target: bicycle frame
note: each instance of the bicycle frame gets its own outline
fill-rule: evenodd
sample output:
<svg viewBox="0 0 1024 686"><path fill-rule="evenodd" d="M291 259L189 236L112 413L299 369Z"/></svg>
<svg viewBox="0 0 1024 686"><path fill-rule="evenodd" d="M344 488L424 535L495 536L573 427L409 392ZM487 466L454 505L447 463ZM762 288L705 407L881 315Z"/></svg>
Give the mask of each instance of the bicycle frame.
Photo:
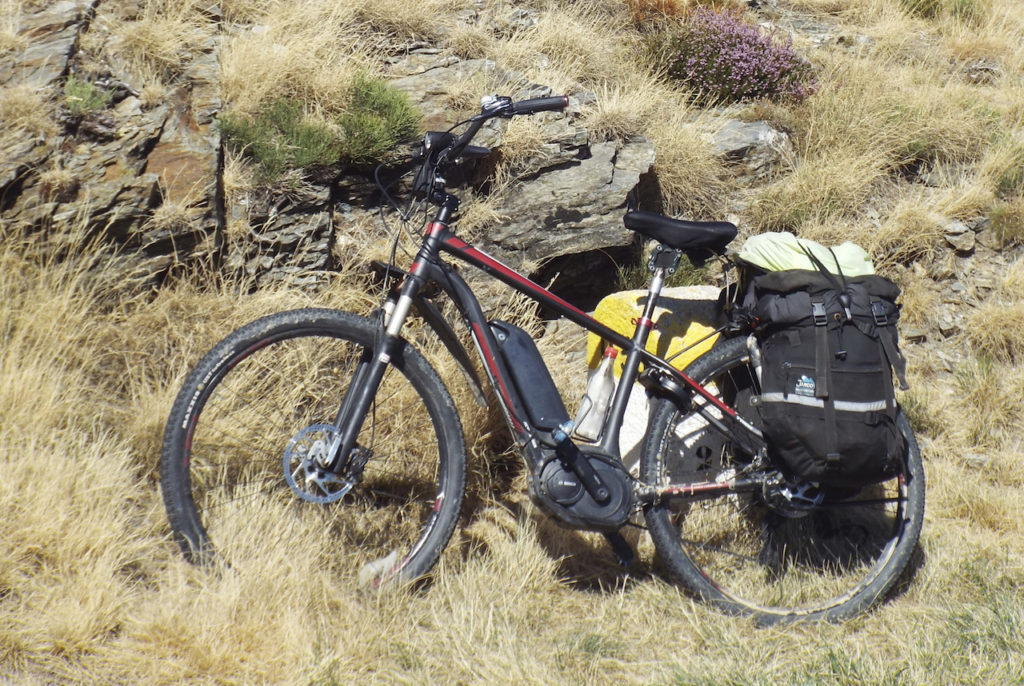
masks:
<svg viewBox="0 0 1024 686"><path fill-rule="evenodd" d="M385 320L385 333L371 358L364 358L335 420L341 434L331 464L351 452L364 418L389 361L396 351L402 328L413 306L422 300L423 288L431 281L450 297L469 329L514 438L519 446L532 453L543 444L551 445L550 435L531 426L526 418L525 403L514 385L482 308L469 286L453 267L440 257L444 253L481 270L517 291L624 351L625 362L598 445L601 451L621 460L618 439L632 387L638 376L641 364L661 370L678 386L687 390L686 403L694 399L693 408L721 433L738 439L745 435L749 444L761 445L761 433L711 392L663 359L645 349L653 325L651 317L665 278L665 269L657 268L651 282L645 312L638 318L632 337L626 337L499 261L462 240L449 230L448 222L459 201L453 196L447 196L433 221L427 225L421 246L401 285L400 294L389 302L390 313ZM678 485L658 489L658 497L738 490L742 484L734 482ZM449 349L460 345L450 328L438 332ZM430 323L436 329L448 326L442 317L432 317ZM468 358L459 347L458 361L464 365ZM467 367L470 378L475 377Z"/></svg>

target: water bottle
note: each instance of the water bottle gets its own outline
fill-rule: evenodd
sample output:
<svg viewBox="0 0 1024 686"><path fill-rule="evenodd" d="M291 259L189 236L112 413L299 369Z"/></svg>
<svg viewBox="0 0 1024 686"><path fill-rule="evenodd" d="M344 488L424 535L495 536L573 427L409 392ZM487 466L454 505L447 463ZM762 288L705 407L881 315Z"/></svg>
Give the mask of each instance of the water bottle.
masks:
<svg viewBox="0 0 1024 686"><path fill-rule="evenodd" d="M589 380L586 392L581 402L580 408L575 421L575 434L581 438L590 441L596 441L601 432L609 407L615 386L615 381L612 367L618 352L613 346L609 346L605 349L603 358L598 368Z"/></svg>

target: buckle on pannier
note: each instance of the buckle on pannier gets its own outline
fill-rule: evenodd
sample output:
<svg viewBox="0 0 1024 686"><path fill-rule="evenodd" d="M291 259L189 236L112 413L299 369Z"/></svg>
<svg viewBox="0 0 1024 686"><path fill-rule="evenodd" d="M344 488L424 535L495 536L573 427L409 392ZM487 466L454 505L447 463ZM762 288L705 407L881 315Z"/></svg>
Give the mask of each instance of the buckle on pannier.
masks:
<svg viewBox="0 0 1024 686"><path fill-rule="evenodd" d="M812 302L812 315L815 326L825 326L827 323L827 312L823 302Z"/></svg>
<svg viewBox="0 0 1024 686"><path fill-rule="evenodd" d="M884 306L881 302L876 300L871 302L871 310L876 326L886 326L889 324Z"/></svg>

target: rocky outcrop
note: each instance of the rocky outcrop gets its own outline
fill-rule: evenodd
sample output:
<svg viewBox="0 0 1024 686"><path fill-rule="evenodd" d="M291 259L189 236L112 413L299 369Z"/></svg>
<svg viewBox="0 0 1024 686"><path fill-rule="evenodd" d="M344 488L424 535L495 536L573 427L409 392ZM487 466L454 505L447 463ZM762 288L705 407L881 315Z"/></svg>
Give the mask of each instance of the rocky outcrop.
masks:
<svg viewBox="0 0 1024 686"><path fill-rule="evenodd" d="M630 243L634 237L621 224L627 196L654 162L654 147L643 138L622 143L610 141L583 144L574 148L575 158L518 184L505 198L501 211L509 220L489 230L482 244L497 254L514 262L536 261L541 259Z"/></svg>
<svg viewBox="0 0 1024 686"><path fill-rule="evenodd" d="M161 274L178 259L213 253L223 223L219 209L220 143L211 121L219 109L217 47L215 40L188 67L182 82L190 84L168 93L163 102L147 109L139 96L144 85L141 77L112 55L88 53L78 49L82 34L102 11L98 3L64 1L20 18L16 34L25 39L25 48L10 55L10 63L0 73L0 86L30 88L54 110L55 134L25 141L26 153L13 155L0 163L4 225L28 230L55 229L71 224L88 227L90 234L106 236L140 259L154 275ZM107 95L108 105L94 110L74 113L65 106L64 84L71 75ZM103 26L91 28L102 35ZM94 43L106 42L101 36Z"/></svg>
<svg viewBox="0 0 1024 686"><path fill-rule="evenodd" d="M220 108L218 55L223 35L213 32L207 44L195 50L172 90L156 101L143 95L143 77L119 54L104 47L117 41L104 33L119 21L133 20L131 4L66 0L20 18L17 32L26 42L0 69L0 85L34 87L55 110L55 134L24 137L0 166L0 190L4 225L36 230L82 223L140 257L155 276L177 263L206 259L254 279L318 280L316 273L331 268L349 240L349 227L375 224L379 200L366 174L330 174L283 188L226 195L223 188L223 149L213 121ZM480 246L514 267L530 270L544 260L631 245L633 237L620 223L627 198L656 160L653 146L646 139L608 140L583 128L583 111L595 95L575 92L565 112L535 115L535 145L511 164L505 158L506 120L494 120L473 142L493 148L497 163L508 165L501 185L486 176L492 165L470 180L477 192L488 191L494 212L506 219L484 228ZM552 91L484 59L462 59L426 42L410 43L389 62L391 84L404 91L423 114L426 128L447 128L458 118L452 108L473 109L452 99L467 82L483 80L517 99L550 95ZM724 119L713 145L735 170L738 185L758 185L785 166L793 152L787 135L765 123ZM98 87L111 98L107 107L73 115L65 105L64 86L70 75ZM946 238L963 250L974 233L950 230ZM511 26L538 21L532 13L518 10L510 15ZM213 5L205 18L216 28L223 20ZM475 12L466 12L466 22L482 20Z"/></svg>
<svg viewBox="0 0 1024 686"><path fill-rule="evenodd" d="M225 267L235 273L243 273L255 282L284 280L297 284L317 284L323 271L331 267L334 242L334 224L331 210L332 192L330 187L308 185L278 199L268 195L248 194L231 203L229 227L238 227L233 231L229 229L225 255Z"/></svg>
<svg viewBox="0 0 1024 686"><path fill-rule="evenodd" d="M735 182L741 186L748 186L766 182L772 173L779 171L792 161L795 155L792 143L788 135L764 121L746 122L735 119L726 119L714 137L713 145L716 153L735 168Z"/></svg>
<svg viewBox="0 0 1024 686"><path fill-rule="evenodd" d="M652 143L642 138L622 142L594 139L581 125L581 101L593 100L592 94L574 94L565 113L541 113L533 118L540 123L539 138L545 142L530 157L516 164L517 179L509 188L500 190L497 212L508 219L488 228L479 244L484 249L516 267L535 264L538 260L631 243L632 235L622 227L621 216L628 195L637 185L642 174L649 172L655 158ZM552 95L550 88L525 84L517 73L501 70L491 60L463 60L428 48L395 62L392 68L400 76L392 82L410 96L423 112L428 126L450 125L451 111L443 105L453 86L469 77L483 75L517 99ZM488 146L501 156L504 124L498 120L480 133L473 143Z"/></svg>
<svg viewBox="0 0 1024 686"><path fill-rule="evenodd" d="M98 0L62 0L22 18L15 33L24 40L24 47L16 53L9 62L7 56L0 64L0 85L19 84L41 89L57 88L62 82L67 73L69 62L73 58L81 33L93 16Z"/></svg>

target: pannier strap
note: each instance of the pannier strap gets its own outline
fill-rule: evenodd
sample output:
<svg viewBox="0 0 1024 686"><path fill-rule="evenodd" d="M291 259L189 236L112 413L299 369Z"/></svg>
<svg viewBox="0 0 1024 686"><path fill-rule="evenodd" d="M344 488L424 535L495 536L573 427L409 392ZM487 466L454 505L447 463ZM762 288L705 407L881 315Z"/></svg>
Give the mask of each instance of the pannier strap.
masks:
<svg viewBox="0 0 1024 686"><path fill-rule="evenodd" d="M822 300L815 298L812 302L812 315L815 326L815 396L819 398L828 398L830 391L830 363L826 309Z"/></svg>
<svg viewBox="0 0 1024 686"><path fill-rule="evenodd" d="M900 390L907 391L910 387L906 378L906 360L896 345L895 334L892 326L886 326L878 330L880 342L886 358L889 363L895 371L900 386Z"/></svg>
<svg viewBox="0 0 1024 686"><path fill-rule="evenodd" d="M826 471L832 471L838 469L840 465L839 458L839 440L836 413L835 399L827 394L824 398L824 410L826 442ZM824 349L826 354L824 367L826 384L830 388L832 384L832 367L827 358L828 349L827 334L827 327L816 327L818 341L824 341ZM820 342L816 357L820 366L822 358L822 345Z"/></svg>
<svg viewBox="0 0 1024 686"><path fill-rule="evenodd" d="M886 359L895 373L900 385L900 390L907 391L910 387L906 378L906 369L907 363L905 358L900 351L897 344L895 326L888 320L883 303L875 298L871 299L871 311L875 322L877 335Z"/></svg>
<svg viewBox="0 0 1024 686"><path fill-rule="evenodd" d="M878 299L873 299L871 302L871 310L876 326L882 327L888 325L888 319L883 304Z"/></svg>

